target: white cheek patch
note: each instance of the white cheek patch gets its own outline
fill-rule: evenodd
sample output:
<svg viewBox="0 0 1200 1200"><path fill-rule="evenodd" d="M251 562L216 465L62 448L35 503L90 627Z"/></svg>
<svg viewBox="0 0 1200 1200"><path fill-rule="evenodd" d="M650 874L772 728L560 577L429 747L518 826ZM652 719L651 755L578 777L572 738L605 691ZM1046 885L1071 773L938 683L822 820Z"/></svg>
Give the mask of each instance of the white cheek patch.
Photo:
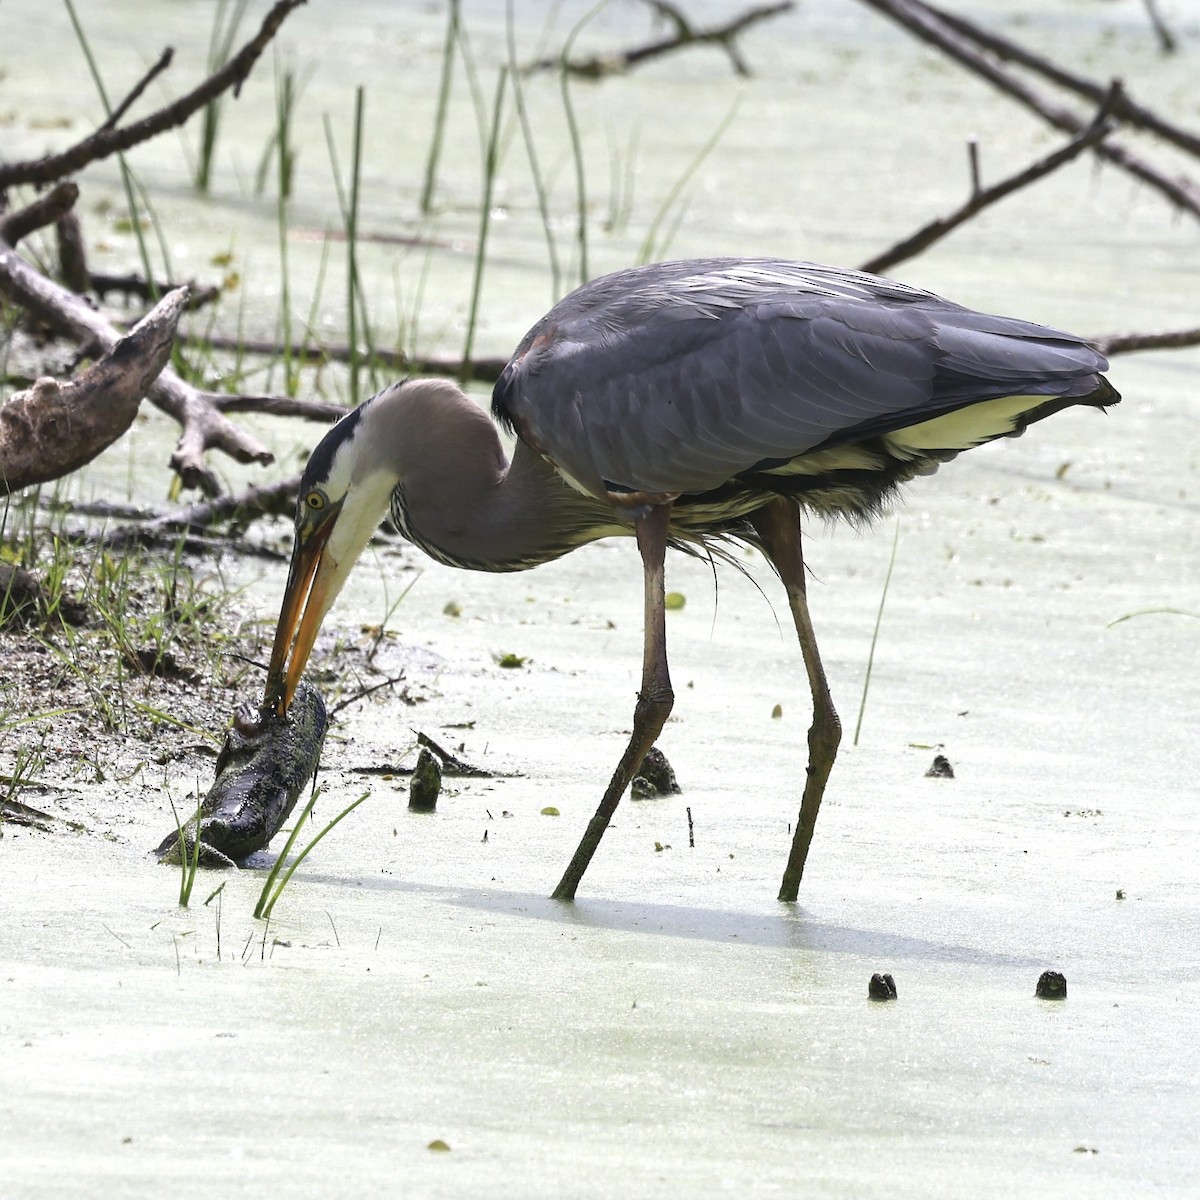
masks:
<svg viewBox="0 0 1200 1200"><path fill-rule="evenodd" d="M884 439L890 451L898 458L912 458L931 451L956 451L970 449L996 437L1012 433L1021 415L1046 403L1049 397L1043 395L1003 397L970 405L923 422L896 430L886 435Z"/></svg>

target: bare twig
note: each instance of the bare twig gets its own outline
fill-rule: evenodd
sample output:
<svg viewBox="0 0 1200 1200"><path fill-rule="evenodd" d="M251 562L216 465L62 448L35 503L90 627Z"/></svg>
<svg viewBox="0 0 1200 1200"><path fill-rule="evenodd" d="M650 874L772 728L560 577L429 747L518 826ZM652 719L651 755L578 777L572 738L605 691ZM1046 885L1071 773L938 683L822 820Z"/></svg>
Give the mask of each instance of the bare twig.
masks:
<svg viewBox="0 0 1200 1200"><path fill-rule="evenodd" d="M685 47L704 44L720 46L730 58L736 72L745 77L751 73L734 40L749 26L789 10L793 7L793 0L783 0L751 8L723 24L696 29L676 6L663 0L647 0L660 14L670 20L675 31L667 36L637 47L564 64L560 58L543 58L530 65L529 70L564 69L572 74L593 78L625 72L631 67Z"/></svg>
<svg viewBox="0 0 1200 1200"><path fill-rule="evenodd" d="M164 538L207 530L218 523L227 521L237 528L244 528L259 517L270 515L292 516L301 477L296 476L278 483L264 486L253 486L237 496L225 496L191 505L150 519L124 525L109 531L102 540L105 545L115 547L158 542Z"/></svg>
<svg viewBox="0 0 1200 1200"><path fill-rule="evenodd" d="M39 229L56 222L75 206L79 194L77 185L70 181L66 181L40 196L23 208L0 217L0 241L13 248L25 237Z"/></svg>
<svg viewBox="0 0 1200 1200"><path fill-rule="evenodd" d="M32 388L12 396L0 410L0 495L62 477L89 462L121 436L133 421L144 396L169 359L176 327L186 301L186 288L166 296L132 331L112 344L107 353L74 381L63 384L51 378L37 379Z"/></svg>
<svg viewBox="0 0 1200 1200"><path fill-rule="evenodd" d="M973 178L972 192L967 201L948 216L936 219L894 246L864 263L860 269L868 272L881 273L920 253L989 206L1044 177L1098 143L1111 132L1114 126L1108 115L1108 98L1090 125L1081 133L1065 145L991 187L979 189L977 179Z"/></svg>
<svg viewBox="0 0 1200 1200"><path fill-rule="evenodd" d="M1144 350L1185 348L1200 345L1200 327L1195 328L1151 333L1118 333L1100 336L1090 339L1104 354L1111 355Z"/></svg>
<svg viewBox="0 0 1200 1200"><path fill-rule="evenodd" d="M1177 49L1177 43L1175 38L1162 16L1158 8L1157 0L1144 0L1144 4L1152 26L1160 44L1160 48L1164 54L1173 54Z"/></svg>
<svg viewBox="0 0 1200 1200"><path fill-rule="evenodd" d="M127 299L131 297L150 303L156 296L178 287L182 283L171 281L156 281L151 284L141 275L136 273L114 274L99 272L88 272L86 290L91 290L102 299L115 291ZM193 311L213 303L221 296L221 289L214 285L200 285L194 280L186 281L189 291L188 311Z"/></svg>
<svg viewBox="0 0 1200 1200"><path fill-rule="evenodd" d="M416 375L441 375L473 382L494 383L505 367L508 358L474 357L465 365L461 358L434 356L417 357L378 347L372 349L369 359L371 365L390 368L400 373ZM275 358L283 355L285 348L280 342L230 337L219 335L208 335L195 343L217 350ZM289 353L293 361L316 364L350 361L351 350L347 344L332 344L291 346Z"/></svg>
<svg viewBox="0 0 1200 1200"><path fill-rule="evenodd" d="M158 60L135 86L126 97L114 110L97 132L104 132L113 128L118 124L121 118L133 105L142 94L150 82L169 67L172 61L174 52L172 47L166 47Z"/></svg>
<svg viewBox="0 0 1200 1200"><path fill-rule="evenodd" d="M315 422L329 423L345 416L349 409L343 405L321 401L314 401L274 394L238 394L204 393L218 410L225 412L258 412L273 416L296 417Z"/></svg>
<svg viewBox="0 0 1200 1200"><path fill-rule="evenodd" d="M970 39L943 19L938 12L917 0L861 0L866 4L899 23L1037 114L1050 124L1072 135L1080 134L1086 122L1072 111L1055 103L996 62L979 53ZM1094 144L1094 153L1119 166L1161 193L1180 208L1200 218L1200 189L1190 180L1172 178L1124 146L1107 139Z"/></svg>
<svg viewBox="0 0 1200 1200"><path fill-rule="evenodd" d="M61 277L66 286L77 294L83 294L89 287L86 252L81 226L77 215L73 209L60 216L55 223ZM165 295L170 289L163 289L157 296Z"/></svg>
<svg viewBox="0 0 1200 1200"><path fill-rule="evenodd" d="M19 184L44 184L53 182L79 170L86 165L149 140L164 131L181 125L193 114L231 87L235 97L253 66L290 12L306 0L278 0L264 18L258 33L233 56L227 64L186 95L137 122L121 127L102 127L64 152L39 159L0 165L0 189Z"/></svg>

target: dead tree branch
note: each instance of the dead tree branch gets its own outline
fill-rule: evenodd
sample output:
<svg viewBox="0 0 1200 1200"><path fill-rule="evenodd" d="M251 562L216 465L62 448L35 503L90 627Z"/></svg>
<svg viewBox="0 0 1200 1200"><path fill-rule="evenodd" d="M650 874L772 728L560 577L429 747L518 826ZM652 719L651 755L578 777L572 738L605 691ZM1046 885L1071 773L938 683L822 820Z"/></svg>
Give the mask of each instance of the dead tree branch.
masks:
<svg viewBox="0 0 1200 1200"><path fill-rule="evenodd" d="M141 402L170 357L176 328L186 301L186 289L179 289L163 299L148 315L75 380L64 384L52 378L39 378L32 387L11 397L0 409L0 495L63 477L89 462L124 434L137 414Z"/></svg>
<svg viewBox="0 0 1200 1200"><path fill-rule="evenodd" d="M972 71L1055 127L1074 136L1082 132L1087 123L1074 112L1055 103L993 60L980 53L970 39L941 19L937 12L916 0L861 0ZM1100 157L1115 164L1161 193L1178 207L1200 218L1200 190L1192 180L1171 178L1131 150L1109 139L1095 143L1094 152Z"/></svg>
<svg viewBox="0 0 1200 1200"><path fill-rule="evenodd" d="M1155 33L1159 41L1161 51L1165 54L1173 54L1177 49L1177 43L1173 34L1163 18L1158 8L1157 0L1144 0L1144 5Z"/></svg>
<svg viewBox="0 0 1200 1200"><path fill-rule="evenodd" d="M83 167L144 142L167 130L181 125L197 111L231 88L236 96L253 66L291 11L306 0L278 0L266 16L257 34L232 57L227 64L186 95L139 121L123 126L103 126L64 152L39 159L0 165L0 190L18 184L46 185L78 171ZM157 71L153 69L140 86L144 86Z"/></svg>
<svg viewBox="0 0 1200 1200"><path fill-rule="evenodd" d="M87 270L85 291L90 290L103 300L112 293L117 293L127 300L133 298L148 303L156 297L185 284L189 290L189 311L199 309L215 302L221 296L221 289L214 285L200 285L196 280L188 280L184 283L169 281L156 281L150 285L142 275L136 273L112 274Z"/></svg>
<svg viewBox="0 0 1200 1200"><path fill-rule="evenodd" d="M1107 96L1097 115L1084 131L1059 149L1039 159L1022 170L987 188L979 188L976 180L969 198L953 213L937 219L862 265L860 269L874 273L885 272L899 263L915 256L988 207L1019 190L1043 178L1105 138L1115 126L1108 114L1110 106ZM1115 83L1109 97L1117 91Z"/></svg>
<svg viewBox="0 0 1200 1200"><path fill-rule="evenodd" d="M261 516L280 515L291 517L294 512L301 477L296 477L267 486L253 486L237 496L225 496L192 505L151 519L124 525L109 532L100 540L109 547L122 547L134 544L154 544L166 539L175 540L182 534L203 533L216 524L227 521L236 528L244 528Z"/></svg>
<svg viewBox="0 0 1200 1200"><path fill-rule="evenodd" d="M367 365L386 367L399 373L417 375L444 375L459 379L465 378L472 382L495 383L507 363L507 358L479 357L465 364L462 359L437 356L420 357L376 347L371 352ZM293 359L317 365L329 362L351 362L351 351L349 345L336 343L285 347L280 343L270 341L209 335L201 342L210 349L278 358L288 352ZM357 356L360 362L363 356L360 350Z"/></svg>
<svg viewBox="0 0 1200 1200"><path fill-rule="evenodd" d="M1105 355L1112 355L1145 350L1186 348L1200 345L1200 327L1188 329L1150 333L1119 333L1100 336L1090 339Z"/></svg>
<svg viewBox="0 0 1200 1200"><path fill-rule="evenodd" d="M623 73L634 66L686 47L698 45L718 45L729 57L736 73L748 77L751 72L736 43L736 38L752 25L794 8L793 0L784 0L751 8L724 24L698 29L692 25L678 7L663 0L647 0L658 12L672 23L675 32L667 36L633 48L577 61L564 63L561 58L543 58L530 65L529 71L554 69L589 78L594 78Z"/></svg>
<svg viewBox="0 0 1200 1200"><path fill-rule="evenodd" d="M169 67L173 59L174 49L167 46L158 60L135 86L126 97L112 112L108 119L98 128L97 133L104 132L116 127L121 119L142 94L150 82Z"/></svg>

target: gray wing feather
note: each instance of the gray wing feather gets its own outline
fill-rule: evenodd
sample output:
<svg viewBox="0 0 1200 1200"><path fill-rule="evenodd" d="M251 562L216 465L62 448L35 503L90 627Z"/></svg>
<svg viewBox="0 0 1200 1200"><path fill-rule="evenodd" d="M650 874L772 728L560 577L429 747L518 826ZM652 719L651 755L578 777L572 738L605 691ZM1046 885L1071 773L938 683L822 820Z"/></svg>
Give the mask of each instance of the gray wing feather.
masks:
<svg viewBox="0 0 1200 1200"><path fill-rule="evenodd" d="M1100 386L1095 374L1107 365L1098 351L1073 336L1015 319L976 313L914 288L855 272L773 260L695 260L623 271L592 282L564 299L525 337L496 388L494 409L571 477L597 495L610 488L691 493L710 490L757 466L895 430L982 400L1013 395L1083 396Z"/></svg>

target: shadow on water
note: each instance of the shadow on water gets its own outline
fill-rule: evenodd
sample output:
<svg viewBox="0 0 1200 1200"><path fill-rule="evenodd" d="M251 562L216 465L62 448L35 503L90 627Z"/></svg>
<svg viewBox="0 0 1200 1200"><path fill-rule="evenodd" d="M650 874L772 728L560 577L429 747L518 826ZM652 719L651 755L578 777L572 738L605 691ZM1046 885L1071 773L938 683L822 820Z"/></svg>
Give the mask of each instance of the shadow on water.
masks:
<svg viewBox="0 0 1200 1200"><path fill-rule="evenodd" d="M705 908L696 905L589 898L564 903L536 893L502 889L451 888L384 877L355 880L355 885L370 890L426 897L481 913L553 923L577 929L687 939L729 945L743 945L890 959L911 959L992 967L1034 967L1042 964L1040 958L986 949L980 946L895 933L877 928L856 927L819 918L802 908L781 905L772 913ZM346 887L348 879L335 875L309 875L306 884Z"/></svg>

